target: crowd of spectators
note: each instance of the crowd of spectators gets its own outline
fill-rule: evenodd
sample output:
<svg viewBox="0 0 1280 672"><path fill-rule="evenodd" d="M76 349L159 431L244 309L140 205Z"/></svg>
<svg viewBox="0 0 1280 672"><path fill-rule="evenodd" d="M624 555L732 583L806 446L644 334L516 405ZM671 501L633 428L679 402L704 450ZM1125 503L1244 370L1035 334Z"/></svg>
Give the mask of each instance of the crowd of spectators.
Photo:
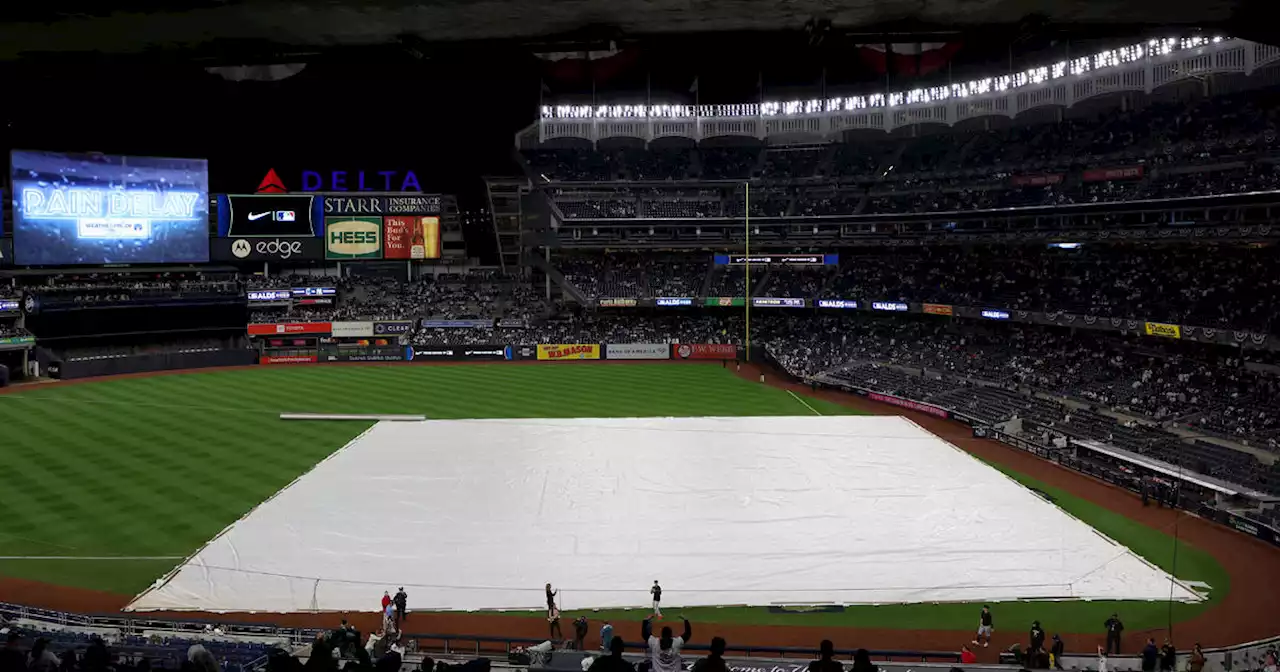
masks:
<svg viewBox="0 0 1280 672"><path fill-rule="evenodd" d="M980 130L928 128L908 137L867 136L831 145L774 146L760 145L607 149L537 149L524 154L532 172L555 182L553 197L565 218L739 218L747 209L753 217L787 217L934 212L1077 204L1229 194L1280 188L1277 90L1268 89L1182 103L1157 102L1126 111L1111 111L1048 123L1031 123ZM755 180L749 208L741 184L710 182ZM667 185L618 186L632 180L653 180ZM1104 175L1096 169L1122 169Z"/></svg>
<svg viewBox="0 0 1280 672"><path fill-rule="evenodd" d="M970 247L872 248L847 250L837 273L827 266L752 268L752 294L806 298L837 298L934 303L1010 310L1059 311L1089 316L1121 318L1270 333L1280 327L1280 264L1270 247L1198 245L1169 246L1089 245L1074 250L1029 246L986 245ZM588 297L745 296L745 273L741 267L712 268L710 255L638 255L617 253L604 255L573 255L557 261L570 281ZM703 295L697 292L710 272L710 281Z"/></svg>
<svg viewBox="0 0 1280 672"><path fill-rule="evenodd" d="M909 137L862 135L854 140L833 145L777 147L753 144L643 149L541 148L523 153L532 172L557 183L576 182L715 180L765 179L786 181L832 178L876 180L967 175L1015 174L1108 165L1189 166L1230 163L1266 156L1280 148L1278 90L1263 89L1184 102L1155 102L1126 111L1087 112L1055 122L1034 122L980 130L927 128Z"/></svg>
<svg viewBox="0 0 1280 672"><path fill-rule="evenodd" d="M8 338L30 336L30 332L22 327L18 327L15 323L3 321L0 321L0 338Z"/></svg>

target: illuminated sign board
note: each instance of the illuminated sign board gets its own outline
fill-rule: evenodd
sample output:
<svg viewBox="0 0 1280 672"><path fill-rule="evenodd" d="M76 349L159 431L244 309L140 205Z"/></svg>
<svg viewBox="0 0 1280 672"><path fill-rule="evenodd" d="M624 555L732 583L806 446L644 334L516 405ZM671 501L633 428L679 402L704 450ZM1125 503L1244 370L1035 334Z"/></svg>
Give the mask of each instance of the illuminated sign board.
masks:
<svg viewBox="0 0 1280 672"><path fill-rule="evenodd" d="M326 215L434 215L441 213L441 195L372 196L324 196L324 211Z"/></svg>
<svg viewBox="0 0 1280 672"><path fill-rule="evenodd" d="M752 297L752 305L759 307L785 307L802 308L805 304L804 298L792 298L788 297L784 298L776 297Z"/></svg>
<svg viewBox="0 0 1280 672"><path fill-rule="evenodd" d="M660 297L655 300L655 306L664 306L668 307L673 306L692 306L693 302L692 298L674 297Z"/></svg>
<svg viewBox="0 0 1280 672"><path fill-rule="evenodd" d="M336 296L336 288L328 287L295 287L290 290L293 296L302 297L328 296L329 297Z"/></svg>
<svg viewBox="0 0 1280 672"><path fill-rule="evenodd" d="M816 305L820 308L855 309L859 307L857 300L840 299L819 299Z"/></svg>
<svg viewBox="0 0 1280 672"><path fill-rule="evenodd" d="M247 300L253 302L287 301L291 298L291 294L290 290L284 289L279 290L265 290L249 291L247 294Z"/></svg>
<svg viewBox="0 0 1280 672"><path fill-rule="evenodd" d="M877 301L872 303L872 308L879 311L902 312L906 312L909 308L908 304L899 302L889 302Z"/></svg>
<svg viewBox="0 0 1280 672"><path fill-rule="evenodd" d="M0 313L7 312L18 312L20 309L20 302L16 299L0 299Z"/></svg>
<svg viewBox="0 0 1280 672"><path fill-rule="evenodd" d="M324 171L302 170L301 175L301 191L332 191L336 192L357 191L385 191L418 192L422 191L416 174L411 170L402 171L392 170L368 171L363 169L351 171Z"/></svg>
<svg viewBox="0 0 1280 672"><path fill-rule="evenodd" d="M981 310L981 316L988 319L1005 320L1009 319L1010 315L1007 311L997 310Z"/></svg>

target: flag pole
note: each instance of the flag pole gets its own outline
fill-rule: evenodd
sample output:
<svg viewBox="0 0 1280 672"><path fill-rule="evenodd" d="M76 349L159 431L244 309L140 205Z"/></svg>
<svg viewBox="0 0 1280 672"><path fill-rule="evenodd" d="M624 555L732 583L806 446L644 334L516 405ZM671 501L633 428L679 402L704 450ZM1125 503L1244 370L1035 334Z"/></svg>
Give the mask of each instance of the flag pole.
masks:
<svg viewBox="0 0 1280 672"><path fill-rule="evenodd" d="M750 185L749 181L744 181L744 206L745 252L745 274L744 302L745 310L745 351L746 361L750 362L751 347L750 324L751 291L750 278L750 226L749 221Z"/></svg>

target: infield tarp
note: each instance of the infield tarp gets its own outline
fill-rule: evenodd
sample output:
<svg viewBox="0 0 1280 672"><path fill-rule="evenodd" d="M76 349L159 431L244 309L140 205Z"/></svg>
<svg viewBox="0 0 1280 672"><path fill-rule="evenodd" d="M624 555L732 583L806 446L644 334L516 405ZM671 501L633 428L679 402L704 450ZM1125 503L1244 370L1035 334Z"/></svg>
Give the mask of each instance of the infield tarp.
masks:
<svg viewBox="0 0 1280 672"><path fill-rule="evenodd" d="M901 417L803 417L460 420L378 424L215 538L162 584L139 597L130 608L223 611L373 610L383 590L405 586L412 609L543 608L545 582L559 587L563 609L647 605L653 579L662 579L665 605L863 603L1060 598L1168 600L1172 583L1167 575L1005 476ZM1190 590L1174 582L1174 599L1197 599Z"/></svg>

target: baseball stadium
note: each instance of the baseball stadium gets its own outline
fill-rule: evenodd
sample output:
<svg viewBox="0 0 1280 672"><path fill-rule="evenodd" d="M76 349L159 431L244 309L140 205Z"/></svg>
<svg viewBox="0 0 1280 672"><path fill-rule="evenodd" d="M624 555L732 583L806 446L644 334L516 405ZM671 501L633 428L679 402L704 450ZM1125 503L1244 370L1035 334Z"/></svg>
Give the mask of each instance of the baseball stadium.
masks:
<svg viewBox="0 0 1280 672"><path fill-rule="evenodd" d="M1018 16L938 2L901 25L847 13L798 15L761 0L747 18L687 7L696 29L629 8L580 11L555 6L537 14L503 0L489 11L433 8L303 12L334 35L288 33L242 52L281 17L264 7L4 19L0 66L50 100L130 82L209 102L210 135L189 134L198 115L17 109L9 126L10 170L0 250L0 672L337 672L537 670L613 672L1024 670L1275 672L1280 641L1280 339L1280 267L1272 218L1280 205L1280 49L1250 30L1249 12L1204 6L1179 18L1079 1L1074 13L1029 5ZM339 104L349 83L393 94L409 82L476 97L470 105L425 111L417 131L368 122L337 131L310 104ZM246 140L258 101L292 121L268 139ZM88 26L97 60L77 55L69 37ZM776 63L750 47L761 34L779 39ZM423 31L443 21L458 31L441 42ZM31 57L41 43L66 60ZM67 136L32 150L57 127Z"/></svg>

